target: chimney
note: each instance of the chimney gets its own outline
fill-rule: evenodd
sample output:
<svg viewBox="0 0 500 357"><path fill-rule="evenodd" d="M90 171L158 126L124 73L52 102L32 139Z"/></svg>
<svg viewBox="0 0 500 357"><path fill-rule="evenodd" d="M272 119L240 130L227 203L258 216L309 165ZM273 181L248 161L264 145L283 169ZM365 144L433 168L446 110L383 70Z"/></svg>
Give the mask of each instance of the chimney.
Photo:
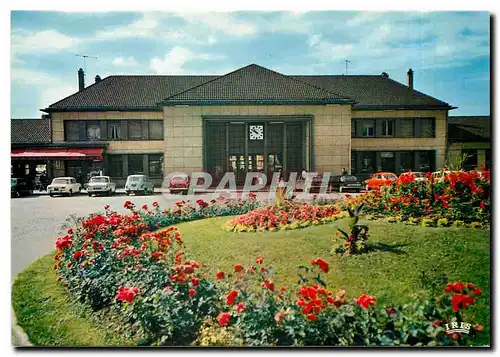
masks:
<svg viewBox="0 0 500 357"><path fill-rule="evenodd" d="M389 78L389 76L386 72L382 72L381 76L384 78Z"/></svg>
<svg viewBox="0 0 500 357"><path fill-rule="evenodd" d="M97 83L101 81L101 77L98 75L96 75L95 78L95 83Z"/></svg>
<svg viewBox="0 0 500 357"><path fill-rule="evenodd" d="M79 91L83 90L85 87L85 81L84 76L85 76L84 72L82 68L81 67L78 71L78 79Z"/></svg>
<svg viewBox="0 0 500 357"><path fill-rule="evenodd" d="M410 89L413 89L413 70L410 68L407 73L408 84L408 88Z"/></svg>

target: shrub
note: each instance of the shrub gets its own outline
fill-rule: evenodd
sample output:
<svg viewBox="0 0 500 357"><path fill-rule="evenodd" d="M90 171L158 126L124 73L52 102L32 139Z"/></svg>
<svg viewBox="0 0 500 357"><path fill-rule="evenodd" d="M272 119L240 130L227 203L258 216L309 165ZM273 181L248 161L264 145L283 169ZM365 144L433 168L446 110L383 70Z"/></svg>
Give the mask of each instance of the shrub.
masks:
<svg viewBox="0 0 500 357"><path fill-rule="evenodd" d="M340 244L333 248L332 253L345 254L350 256L354 254L359 254L367 252L371 249L367 242L368 236L368 226L358 224L359 218L364 205L363 204L354 211L352 211L349 207L348 212L351 218L349 226L349 233L346 232L338 228L337 237L342 236L346 242ZM334 236L334 240L337 241L337 240Z"/></svg>
<svg viewBox="0 0 500 357"><path fill-rule="evenodd" d="M356 207L365 202L365 212L372 214L382 214L388 216L401 216L403 221L408 217L427 217L434 216L448 219L449 223L457 220L468 222L478 221L485 223L490 223L490 204L491 200L490 185L490 174L487 169L480 172L476 171L468 172L459 171L448 174L443 181L435 181L432 175L427 175L427 181L415 181L414 175L406 175L388 185L359 196L347 198L344 203L344 207Z"/></svg>
<svg viewBox="0 0 500 357"><path fill-rule="evenodd" d="M449 220L446 218L441 218L437 220L437 227L448 227L449 225Z"/></svg>
<svg viewBox="0 0 500 357"><path fill-rule="evenodd" d="M434 227L436 226L436 222L434 218L423 218L421 222L422 227Z"/></svg>

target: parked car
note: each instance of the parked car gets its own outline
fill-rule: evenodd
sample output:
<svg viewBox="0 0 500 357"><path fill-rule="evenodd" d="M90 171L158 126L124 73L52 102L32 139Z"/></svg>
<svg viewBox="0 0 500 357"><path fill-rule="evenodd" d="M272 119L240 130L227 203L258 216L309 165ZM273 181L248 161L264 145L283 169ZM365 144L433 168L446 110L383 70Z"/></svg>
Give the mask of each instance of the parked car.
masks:
<svg viewBox="0 0 500 357"><path fill-rule="evenodd" d="M393 181L397 179L397 177L394 173L386 172L379 172L381 173L376 173L372 174L372 176L366 180L365 179L366 189L368 190L375 189L381 186L390 184Z"/></svg>
<svg viewBox="0 0 500 357"><path fill-rule="evenodd" d="M365 189L365 186L358 180L356 176L350 175L337 175L330 178L330 186L332 190L338 190L338 192L349 191L354 191L359 192Z"/></svg>
<svg viewBox="0 0 500 357"><path fill-rule="evenodd" d="M116 183L112 182L110 176L95 176L90 178L89 182L87 184L87 192L89 196L101 194L107 195L109 196L115 193L116 189Z"/></svg>
<svg viewBox="0 0 500 357"><path fill-rule="evenodd" d="M24 178L11 178L11 197L19 197L23 196L30 195L33 193L33 189Z"/></svg>
<svg viewBox="0 0 500 357"><path fill-rule="evenodd" d="M426 175L426 173L422 172L403 172L405 173L401 173L399 177L400 178L407 176L411 174L414 176L416 182L417 181L424 182L427 180Z"/></svg>
<svg viewBox="0 0 500 357"><path fill-rule="evenodd" d="M154 194L154 185L146 175L129 175L126 182L125 187L126 194L129 195L133 192L135 195L142 194Z"/></svg>
<svg viewBox="0 0 500 357"><path fill-rule="evenodd" d="M190 182L190 177L186 174L176 174L176 175L172 177L168 184L168 188L170 192L170 193L177 194L175 193L187 194L189 188Z"/></svg>
<svg viewBox="0 0 500 357"><path fill-rule="evenodd" d="M70 196L74 193L80 193L81 189L82 189L81 184L77 182L75 178L71 177L59 177L53 179L51 184L47 186L47 191L52 198L55 195L66 195Z"/></svg>

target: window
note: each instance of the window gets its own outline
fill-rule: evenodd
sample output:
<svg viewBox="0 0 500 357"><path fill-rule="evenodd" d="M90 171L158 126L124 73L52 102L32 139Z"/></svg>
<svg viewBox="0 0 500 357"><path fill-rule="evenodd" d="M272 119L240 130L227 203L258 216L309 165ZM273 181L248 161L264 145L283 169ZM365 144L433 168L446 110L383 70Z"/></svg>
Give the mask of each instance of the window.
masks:
<svg viewBox="0 0 500 357"><path fill-rule="evenodd" d="M142 125L140 120L131 120L129 121L128 122L128 138L132 140L142 139Z"/></svg>
<svg viewBox="0 0 500 357"><path fill-rule="evenodd" d="M406 138L414 137L414 120L412 119L399 119L398 118L397 123L398 126L396 135L399 137Z"/></svg>
<svg viewBox="0 0 500 357"><path fill-rule="evenodd" d="M491 167L491 149L486 149L485 152L485 164L486 168L490 169Z"/></svg>
<svg viewBox="0 0 500 357"><path fill-rule="evenodd" d="M163 140L163 121L159 120L149 120L149 139L152 140Z"/></svg>
<svg viewBox="0 0 500 357"><path fill-rule="evenodd" d="M394 172L394 168L395 164L394 159L394 152L381 152L379 153L380 157L380 166L377 171L390 172Z"/></svg>
<svg viewBox="0 0 500 357"><path fill-rule="evenodd" d="M371 122L363 122L362 125L362 136L367 137L374 137L375 131L375 124L372 120Z"/></svg>
<svg viewBox="0 0 500 357"><path fill-rule="evenodd" d="M149 157L149 175L153 177L158 176L162 176L163 156L162 154L150 154Z"/></svg>
<svg viewBox="0 0 500 357"><path fill-rule="evenodd" d="M362 152L358 154L361 156L360 172L363 173L371 173L375 171L375 152Z"/></svg>
<svg viewBox="0 0 500 357"><path fill-rule="evenodd" d="M382 128L382 136L393 136L393 120L382 120L381 124Z"/></svg>
<svg viewBox="0 0 500 357"><path fill-rule="evenodd" d="M123 155L109 155L108 158L108 166L109 176L116 177L123 177Z"/></svg>
<svg viewBox="0 0 500 357"><path fill-rule="evenodd" d="M472 170L477 167L478 163L478 159L477 150L462 150L462 155L464 155L465 159L462 166L464 170Z"/></svg>
<svg viewBox="0 0 500 357"><path fill-rule="evenodd" d="M108 124L108 139L121 139L121 125L120 121L109 121Z"/></svg>
<svg viewBox="0 0 500 357"><path fill-rule="evenodd" d="M413 153L411 152L399 152L399 168L397 168L398 173L413 171Z"/></svg>
<svg viewBox="0 0 500 357"><path fill-rule="evenodd" d="M432 118L418 118L415 120L416 124L416 129L417 137L426 138L435 137L434 128L434 119Z"/></svg>
<svg viewBox="0 0 500 357"><path fill-rule="evenodd" d="M143 155L141 154L134 154L132 155L128 155L128 174L144 174L143 159Z"/></svg>
<svg viewBox="0 0 500 357"><path fill-rule="evenodd" d="M87 139L92 140L97 140L101 139L101 129L100 122L98 121L90 121L86 122L86 127Z"/></svg>
<svg viewBox="0 0 500 357"><path fill-rule="evenodd" d="M79 133L79 122L77 121L65 121L65 141L78 141L80 140Z"/></svg>
<svg viewBox="0 0 500 357"><path fill-rule="evenodd" d="M435 163L435 151L417 151L416 153L418 157L419 167L417 167L417 171L426 172L430 172L434 171Z"/></svg>
<svg viewBox="0 0 500 357"><path fill-rule="evenodd" d="M356 137L356 120L351 120L351 137Z"/></svg>

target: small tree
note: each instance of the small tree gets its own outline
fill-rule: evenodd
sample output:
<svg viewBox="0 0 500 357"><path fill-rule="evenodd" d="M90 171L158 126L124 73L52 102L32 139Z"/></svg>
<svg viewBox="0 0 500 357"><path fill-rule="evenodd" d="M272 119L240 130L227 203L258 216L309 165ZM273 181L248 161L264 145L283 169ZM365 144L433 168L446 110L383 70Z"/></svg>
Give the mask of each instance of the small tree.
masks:
<svg viewBox="0 0 500 357"><path fill-rule="evenodd" d="M350 217L349 229L349 233L339 228L337 231L337 237L333 237L337 246L332 251L332 253L351 255L365 253L371 249L367 243L368 235L368 225L359 225L358 223L364 204L364 203L354 210L354 211L349 208L347 209ZM338 245L338 237L342 237L345 242Z"/></svg>

